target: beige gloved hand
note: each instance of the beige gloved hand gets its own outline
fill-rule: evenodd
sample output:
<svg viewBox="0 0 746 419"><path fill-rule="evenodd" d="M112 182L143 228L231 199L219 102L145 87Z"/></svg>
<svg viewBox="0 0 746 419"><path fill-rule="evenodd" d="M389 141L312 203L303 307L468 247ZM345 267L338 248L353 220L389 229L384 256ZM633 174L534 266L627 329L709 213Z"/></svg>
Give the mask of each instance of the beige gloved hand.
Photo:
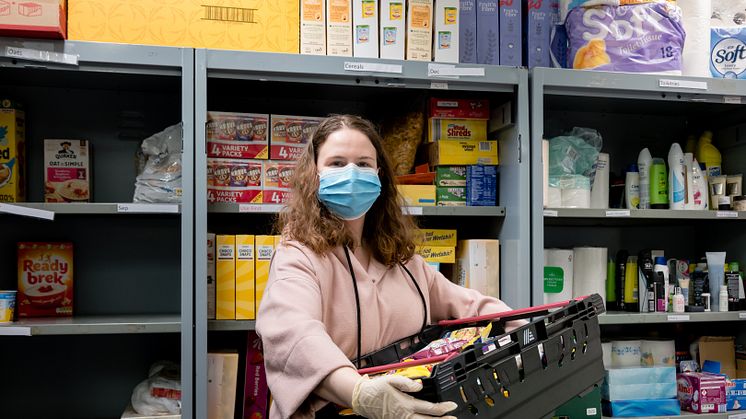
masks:
<svg viewBox="0 0 746 419"><path fill-rule="evenodd" d="M379 376L371 379L366 375L358 380L353 390L352 407L355 414L371 419L423 419L439 417L457 408L457 404L453 402L432 403L414 398L406 393L419 392L422 388L422 384L406 377L394 375ZM449 416L445 418L456 419Z"/></svg>

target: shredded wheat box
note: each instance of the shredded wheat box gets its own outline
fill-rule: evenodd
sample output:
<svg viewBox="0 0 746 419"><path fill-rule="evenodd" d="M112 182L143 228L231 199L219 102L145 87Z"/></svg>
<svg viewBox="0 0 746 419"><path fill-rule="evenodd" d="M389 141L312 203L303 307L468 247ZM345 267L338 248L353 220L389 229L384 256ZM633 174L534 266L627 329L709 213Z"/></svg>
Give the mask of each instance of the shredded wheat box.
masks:
<svg viewBox="0 0 746 419"><path fill-rule="evenodd" d="M57 139L45 139L44 144L44 156L45 202L91 202L91 191L90 151L89 142L85 140Z"/></svg>
<svg viewBox="0 0 746 419"><path fill-rule="evenodd" d="M25 170L25 124L24 113L19 104L7 99L0 101L0 202L23 202L25 198Z"/></svg>
<svg viewBox="0 0 746 419"><path fill-rule="evenodd" d="M73 243L20 242L18 246L18 300L16 305L19 317L73 316Z"/></svg>

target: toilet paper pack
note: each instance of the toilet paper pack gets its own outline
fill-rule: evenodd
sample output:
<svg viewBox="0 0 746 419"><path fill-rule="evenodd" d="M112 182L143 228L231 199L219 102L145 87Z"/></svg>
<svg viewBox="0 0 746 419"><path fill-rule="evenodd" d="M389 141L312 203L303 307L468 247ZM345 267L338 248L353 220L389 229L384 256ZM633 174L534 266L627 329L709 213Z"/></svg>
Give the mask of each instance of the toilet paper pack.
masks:
<svg viewBox="0 0 746 419"><path fill-rule="evenodd" d="M742 27L724 28L711 28L711 48L710 67L712 76L716 78L739 79L746 79L746 26Z"/></svg>

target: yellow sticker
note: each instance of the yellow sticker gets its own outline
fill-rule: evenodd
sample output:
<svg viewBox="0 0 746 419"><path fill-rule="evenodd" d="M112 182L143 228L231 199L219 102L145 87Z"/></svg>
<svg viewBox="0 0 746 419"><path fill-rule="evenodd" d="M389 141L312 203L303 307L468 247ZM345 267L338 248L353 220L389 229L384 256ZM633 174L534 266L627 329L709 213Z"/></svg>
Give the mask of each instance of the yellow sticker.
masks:
<svg viewBox="0 0 746 419"><path fill-rule="evenodd" d="M403 4L401 3L390 3L389 6L389 14L390 20L402 20L403 16Z"/></svg>
<svg viewBox="0 0 746 419"><path fill-rule="evenodd" d="M458 9L453 7L445 7L444 10L444 24L447 25L452 25L457 23L457 21Z"/></svg>
<svg viewBox="0 0 746 419"><path fill-rule="evenodd" d="M362 3L362 17L365 18L371 18L375 17L375 1L371 0L363 0Z"/></svg>

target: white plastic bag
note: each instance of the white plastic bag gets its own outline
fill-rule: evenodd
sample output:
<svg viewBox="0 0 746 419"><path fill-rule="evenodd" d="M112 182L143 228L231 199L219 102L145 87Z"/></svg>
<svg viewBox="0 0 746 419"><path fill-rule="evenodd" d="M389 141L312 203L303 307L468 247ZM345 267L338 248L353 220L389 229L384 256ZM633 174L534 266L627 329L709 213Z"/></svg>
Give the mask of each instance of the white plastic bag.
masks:
<svg viewBox="0 0 746 419"><path fill-rule="evenodd" d="M182 122L144 139L140 149L147 160L136 179L133 202L160 203L181 203L182 190Z"/></svg>
<svg viewBox="0 0 746 419"><path fill-rule="evenodd" d="M181 414L181 389L179 368L176 364L169 362L161 361L154 364L150 369L149 378L137 385L134 390L131 398L131 402L134 409L138 414L144 415Z"/></svg>

